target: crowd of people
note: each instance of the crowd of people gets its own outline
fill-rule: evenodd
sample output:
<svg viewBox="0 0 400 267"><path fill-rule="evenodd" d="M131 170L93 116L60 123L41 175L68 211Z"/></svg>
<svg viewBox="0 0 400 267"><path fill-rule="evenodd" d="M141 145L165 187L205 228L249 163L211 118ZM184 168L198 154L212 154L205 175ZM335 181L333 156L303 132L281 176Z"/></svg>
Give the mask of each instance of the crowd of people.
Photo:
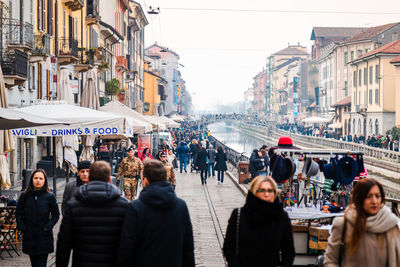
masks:
<svg viewBox="0 0 400 267"><path fill-rule="evenodd" d="M337 140L351 142L360 144L364 144L372 147L381 148L391 150L395 150L395 143L398 144L398 140L394 140L392 136L388 134L386 135L379 134L377 135L373 134L368 136L353 134L355 135L343 135L339 132L334 131L326 126L323 125L321 126L308 127L294 123L283 124L277 125L278 128L294 133L298 133L304 135L319 137L328 138L332 138ZM398 145L397 148L398 151Z"/></svg>
<svg viewBox="0 0 400 267"><path fill-rule="evenodd" d="M56 242L56 266L69 266L70 256L72 250L72 266L195 266L194 238L190 214L185 202L175 194L175 169L185 173L189 165L193 166L193 171L200 173L200 181L205 187L208 177L218 175L217 183L224 184L224 173L227 169L227 156L222 147L215 148L208 139L209 132L198 132L190 123L171 134L178 146L163 144L154 158L148 150L140 158L136 157L133 147L129 149L128 156L120 163L116 185L111 182L111 167L106 161L79 162L77 179L67 184L65 188L61 208L62 219ZM278 185L269 174L268 146L263 146L253 152L250 160L251 178L245 204L233 210L229 219L223 247L223 253L229 266L292 266L296 255L291 222L278 196ZM359 181L353 188L350 205L346 210L344 218L335 219L325 258L325 266L400 266L400 221L385 205L385 195L379 181L367 178ZM38 168L31 176L28 187L19 199L16 214L18 228L23 234L23 252L29 255L32 267L46 266L48 255L54 251L53 229L60 217L56 196L49 189L47 176L44 170ZM140 181L143 189L135 200ZM118 187L123 179L124 196ZM341 250L344 242L346 250Z"/></svg>

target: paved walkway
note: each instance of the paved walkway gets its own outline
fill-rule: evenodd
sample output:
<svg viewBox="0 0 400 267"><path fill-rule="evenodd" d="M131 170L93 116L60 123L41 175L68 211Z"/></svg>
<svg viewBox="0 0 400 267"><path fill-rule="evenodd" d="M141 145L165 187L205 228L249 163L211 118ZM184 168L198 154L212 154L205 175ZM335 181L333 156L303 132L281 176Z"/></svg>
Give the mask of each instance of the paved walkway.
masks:
<svg viewBox="0 0 400 267"><path fill-rule="evenodd" d="M199 173L182 173L176 172L177 183L176 192L179 197L185 200L188 206L193 226L195 249L196 266L205 266L209 267L226 266L226 264L218 241L216 232L207 202L205 193L201 184ZM217 185L215 176L208 178L207 185L208 191L213 204L219 225L224 235L226 230L228 220L233 209L243 205L244 198L229 177L225 173L225 180L223 185ZM0 261L0 266L4 267L25 266L30 266L29 257L22 253L20 246L20 256L16 256L12 258L3 253L5 259ZM60 205L65 182L61 181L58 184L58 201ZM61 218L54 228L54 234L55 242L58 234ZM53 263L54 253L49 255L49 263Z"/></svg>
<svg viewBox="0 0 400 267"><path fill-rule="evenodd" d="M195 247L195 257L197 266L226 266L226 264L219 245L216 233L207 202L204 191L201 184L199 173L177 173L177 186L176 191L178 196L186 201L190 214L193 227ZM244 198L229 177L225 177L224 185L217 185L215 176L207 179L207 186L221 230L225 233L229 217L233 209L244 204Z"/></svg>

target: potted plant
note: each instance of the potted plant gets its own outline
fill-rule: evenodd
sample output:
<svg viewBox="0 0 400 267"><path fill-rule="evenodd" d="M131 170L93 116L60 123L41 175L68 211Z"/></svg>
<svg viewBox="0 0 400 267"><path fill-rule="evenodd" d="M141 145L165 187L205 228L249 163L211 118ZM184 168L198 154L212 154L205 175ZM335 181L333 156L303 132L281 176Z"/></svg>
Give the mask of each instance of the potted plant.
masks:
<svg viewBox="0 0 400 267"><path fill-rule="evenodd" d="M108 95L115 95L119 93L120 91L120 83L118 79L114 78L111 80L106 82L105 90Z"/></svg>

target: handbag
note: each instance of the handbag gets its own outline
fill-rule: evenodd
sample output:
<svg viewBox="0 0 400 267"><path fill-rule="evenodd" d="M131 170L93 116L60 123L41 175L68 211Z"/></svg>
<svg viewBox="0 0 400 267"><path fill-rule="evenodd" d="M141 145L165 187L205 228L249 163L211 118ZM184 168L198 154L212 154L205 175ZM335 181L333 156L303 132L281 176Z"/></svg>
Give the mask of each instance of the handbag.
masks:
<svg viewBox="0 0 400 267"><path fill-rule="evenodd" d="M236 256L238 256L239 250L239 232L240 220L241 208L238 208L237 222L236 237Z"/></svg>
<svg viewBox="0 0 400 267"><path fill-rule="evenodd" d="M346 219L344 217L344 223L342 233L341 240L339 248L339 252L338 263L339 267L342 267L342 262L344 258L345 250L345 237L347 225L346 223ZM324 254L319 256L318 257L315 265L319 267L323 267L324 265L324 260L325 256Z"/></svg>

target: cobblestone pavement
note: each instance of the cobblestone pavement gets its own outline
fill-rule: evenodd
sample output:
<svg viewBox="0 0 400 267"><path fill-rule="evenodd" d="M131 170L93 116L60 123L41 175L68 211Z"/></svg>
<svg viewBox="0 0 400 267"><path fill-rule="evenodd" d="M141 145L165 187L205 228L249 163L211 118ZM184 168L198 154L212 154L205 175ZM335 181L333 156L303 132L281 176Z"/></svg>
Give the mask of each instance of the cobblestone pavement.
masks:
<svg viewBox="0 0 400 267"><path fill-rule="evenodd" d="M176 191L178 196L186 201L188 206L193 226L196 266L226 266L226 264L219 245L216 233L202 186L199 173L177 173L177 186ZM207 181L207 186L221 229L225 234L228 220L233 209L240 206L244 203L244 197L240 193L227 175L223 185L216 185L217 177L209 177Z"/></svg>

